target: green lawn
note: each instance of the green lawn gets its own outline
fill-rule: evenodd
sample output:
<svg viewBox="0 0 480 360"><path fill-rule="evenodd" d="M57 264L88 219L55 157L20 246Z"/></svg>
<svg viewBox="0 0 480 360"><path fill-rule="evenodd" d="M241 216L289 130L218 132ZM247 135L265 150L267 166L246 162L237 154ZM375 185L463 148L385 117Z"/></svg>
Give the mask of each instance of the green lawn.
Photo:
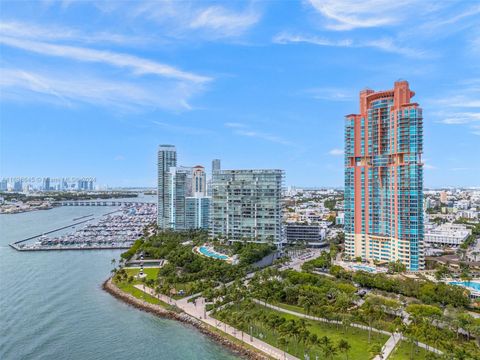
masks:
<svg viewBox="0 0 480 360"><path fill-rule="evenodd" d="M134 285L143 284L142 282L136 279L131 283L124 281L120 282L114 279L114 283L122 290L130 294L139 299L141 299L149 303L155 304L159 305L163 307L168 307L169 305L160 300L155 297L149 295L138 289L134 287ZM143 272L147 275L146 279L156 279L158 274L159 268L146 268ZM125 269L129 277L130 276L135 276L139 273L140 269Z"/></svg>
<svg viewBox="0 0 480 360"><path fill-rule="evenodd" d="M288 310L297 312L302 314L306 314L305 310L301 307L296 305L287 304L283 303L274 303L275 306Z"/></svg>
<svg viewBox="0 0 480 360"><path fill-rule="evenodd" d="M368 332L350 327L346 333L340 328L320 322L306 320L308 330L312 333L314 333L320 338L326 335L336 345L340 339L346 339L352 347L347 356L351 360L370 360L372 357L368 350L370 345L374 343L384 344L389 337L381 334L372 333L372 342L368 345ZM278 342L279 334L274 332L258 321L253 320L253 335L276 347L281 348ZM286 350L293 355L303 359L303 344L297 344L292 338ZM298 320L299 317L292 315L279 312L265 307L261 305L256 305L256 307L266 313L273 312L287 320L292 319ZM318 347L313 347L310 351L310 358L314 360L316 355L320 360L323 355ZM345 359L345 354L338 354L331 359L335 360L340 360ZM223 311L235 311L235 307L222 310ZM249 335L245 333L245 338Z"/></svg>
<svg viewBox="0 0 480 360"><path fill-rule="evenodd" d="M146 275L146 278L156 280L158 276L159 268L144 268L144 270L143 270ZM127 269L129 268L125 269L129 276L135 276L139 274L140 269ZM135 280L134 282L140 283L140 281Z"/></svg>
<svg viewBox="0 0 480 360"><path fill-rule="evenodd" d="M411 349L411 345L405 341L401 341L392 353L388 359L391 360L410 360ZM416 346L414 347L413 360L425 360L427 355L428 351L422 348Z"/></svg>

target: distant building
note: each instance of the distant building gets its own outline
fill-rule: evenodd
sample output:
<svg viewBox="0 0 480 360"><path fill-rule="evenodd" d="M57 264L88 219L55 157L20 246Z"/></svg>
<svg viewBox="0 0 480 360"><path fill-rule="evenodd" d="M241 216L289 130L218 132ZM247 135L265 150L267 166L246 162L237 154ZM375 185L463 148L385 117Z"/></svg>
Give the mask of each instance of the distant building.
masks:
<svg viewBox="0 0 480 360"><path fill-rule="evenodd" d="M220 171L221 169L221 160L219 159L214 159L212 162L212 174L217 171Z"/></svg>
<svg viewBox="0 0 480 360"><path fill-rule="evenodd" d="M7 179L2 179L0 182L0 191L7 191L8 189L8 183Z"/></svg>
<svg viewBox="0 0 480 360"><path fill-rule="evenodd" d="M282 224L283 207L282 202L282 194L284 175L283 170L221 170L213 172L212 187L212 199L210 229L211 237L222 237L232 241L270 242L279 244L283 241Z"/></svg>
<svg viewBox="0 0 480 360"><path fill-rule="evenodd" d="M343 212L339 212L335 219L335 224L338 225L344 225L344 223L345 217Z"/></svg>
<svg viewBox="0 0 480 360"><path fill-rule="evenodd" d="M206 196L207 191L206 186L207 181L206 180L206 175L205 170L203 166L198 165L192 168L192 192L194 196L199 197Z"/></svg>
<svg viewBox="0 0 480 360"><path fill-rule="evenodd" d="M167 229L171 227L171 214L173 210L170 207L173 201L171 191L169 184L169 172L171 167L176 167L177 161L176 148L172 145L160 145L158 150L157 159L157 203L157 224L160 229Z"/></svg>
<svg viewBox="0 0 480 360"><path fill-rule="evenodd" d="M211 197L186 197L186 229L209 229Z"/></svg>
<svg viewBox="0 0 480 360"><path fill-rule="evenodd" d="M294 223L289 223L285 225L286 244L303 244L310 247L318 247L323 246L327 243L325 241L326 229L319 225L310 225Z"/></svg>
<svg viewBox="0 0 480 360"><path fill-rule="evenodd" d="M45 191L49 191L51 190L50 179L49 177L43 179L43 190Z"/></svg>
<svg viewBox="0 0 480 360"><path fill-rule="evenodd" d="M167 177L168 181L167 185L168 189L167 191L169 200L165 207L167 214L167 228L174 230L183 230L187 229L186 222L186 199L189 194L189 183L191 183L191 171L187 168L170 167Z"/></svg>
<svg viewBox="0 0 480 360"><path fill-rule="evenodd" d="M441 191L443 192L440 192L440 202L444 204L447 203L448 199L447 198L447 193L445 191Z"/></svg>
<svg viewBox="0 0 480 360"><path fill-rule="evenodd" d="M345 254L352 258L360 257L367 260L374 260L387 262L400 260L409 271L416 271L424 268L423 240L423 166L421 157L423 150L423 121L422 110L417 103L410 102L415 93L409 89L408 81L396 81L392 90L380 91L366 90L360 91L360 113L346 116L345 129Z"/></svg>
<svg viewBox="0 0 480 360"><path fill-rule="evenodd" d="M15 180L13 183L13 191L16 192L21 192L23 188L23 185L22 180Z"/></svg>
<svg viewBox="0 0 480 360"><path fill-rule="evenodd" d="M429 245L448 246L457 246L461 245L472 232L472 231L462 224L457 224L447 223L438 226L425 232L425 243Z"/></svg>

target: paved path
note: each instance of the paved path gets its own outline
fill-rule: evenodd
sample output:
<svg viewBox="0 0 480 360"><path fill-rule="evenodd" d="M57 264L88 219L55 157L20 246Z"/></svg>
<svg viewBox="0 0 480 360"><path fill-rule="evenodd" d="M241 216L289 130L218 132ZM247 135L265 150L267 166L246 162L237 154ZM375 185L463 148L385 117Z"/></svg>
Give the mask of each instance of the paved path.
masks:
<svg viewBox="0 0 480 360"><path fill-rule="evenodd" d="M257 349L275 359L280 360L299 360L299 359L272 346L265 342L239 330L227 324L210 317L205 310L205 299L201 297L197 298L195 304L191 302L186 298L179 300L175 300L163 294L156 294L154 290L144 285L133 285L138 289L152 296L157 298L166 303L177 306L179 308L189 315L211 326L216 328Z"/></svg>
<svg viewBox="0 0 480 360"><path fill-rule="evenodd" d="M402 338L402 335L399 333L393 333L387 341L382 348L381 352L382 356L378 355L372 360L379 360L388 359L392 352L395 348Z"/></svg>
<svg viewBox="0 0 480 360"><path fill-rule="evenodd" d="M257 299L252 300L257 303L280 312L286 313L307 319L334 324L342 324L342 321L331 320L324 318L317 317L301 313L286 309L270 304L265 304L264 302ZM367 326L353 323L349 326L358 328L369 331L369 326ZM373 328L372 327L372 332L375 332L390 336L393 334L390 332Z"/></svg>

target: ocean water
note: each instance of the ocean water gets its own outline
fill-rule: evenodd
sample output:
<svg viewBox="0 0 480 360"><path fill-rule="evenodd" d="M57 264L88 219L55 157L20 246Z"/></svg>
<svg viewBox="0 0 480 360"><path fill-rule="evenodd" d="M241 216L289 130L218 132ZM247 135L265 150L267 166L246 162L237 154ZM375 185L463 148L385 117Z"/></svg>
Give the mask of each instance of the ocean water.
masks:
<svg viewBox="0 0 480 360"><path fill-rule="evenodd" d="M104 359L126 360L145 359L237 359L233 355L193 328L172 320L161 319L131 307L115 299L101 289L102 282L110 275L112 257L118 259L121 250L89 251L17 252L7 245L12 242L72 223L73 218L94 213L98 215L111 211L112 207L63 207L50 210L10 215L0 215L0 360L25 359L69 359L73 360Z"/></svg>

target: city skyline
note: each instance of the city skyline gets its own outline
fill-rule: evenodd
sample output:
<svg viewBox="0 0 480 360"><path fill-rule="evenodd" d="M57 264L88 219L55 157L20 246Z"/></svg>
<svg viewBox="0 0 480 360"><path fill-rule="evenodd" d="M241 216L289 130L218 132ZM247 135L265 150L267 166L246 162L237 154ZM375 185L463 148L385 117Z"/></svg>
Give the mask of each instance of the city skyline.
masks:
<svg viewBox="0 0 480 360"><path fill-rule="evenodd" d="M187 3L122 3L103 5L86 2L32 4L3 2L0 43L3 61L0 65L1 117L0 177L25 176L57 177L95 174L98 184L127 187L156 185L155 155L158 144L169 143L178 146L183 165L204 165L209 175L211 159L221 158L225 169L258 168L278 168L286 170L286 185L343 187L343 118L356 106L356 95L362 88L386 89L399 78L408 79L424 110L424 133L425 187L480 186L480 160L475 156L480 134L480 113L479 28L475 21L480 13L478 4L455 1L434 6L425 2L407 1L392 5L389 1L363 2L361 6L350 1L303 2ZM86 16L92 20L88 25L82 21Z"/></svg>

